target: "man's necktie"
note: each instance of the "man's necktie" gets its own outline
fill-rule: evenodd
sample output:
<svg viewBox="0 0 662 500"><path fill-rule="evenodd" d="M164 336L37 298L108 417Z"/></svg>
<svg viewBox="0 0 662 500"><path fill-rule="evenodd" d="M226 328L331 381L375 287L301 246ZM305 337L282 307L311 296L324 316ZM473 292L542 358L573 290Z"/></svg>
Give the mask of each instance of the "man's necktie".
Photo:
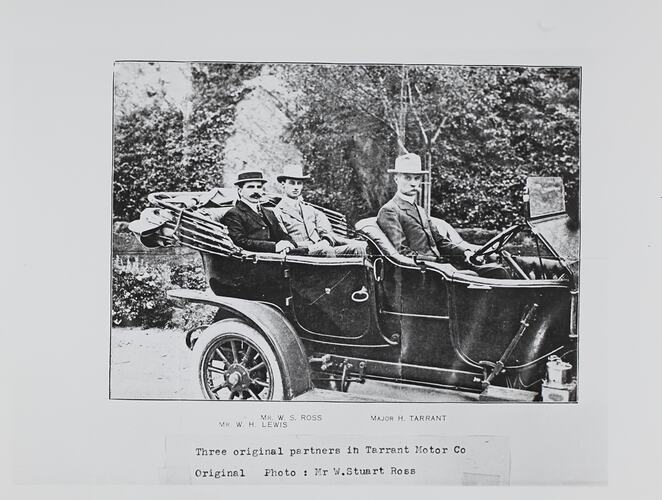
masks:
<svg viewBox="0 0 662 500"><path fill-rule="evenodd" d="M308 240L314 243L311 237L310 233L306 224L303 209L301 205L301 203L297 203L304 229L306 233L306 236Z"/></svg>
<svg viewBox="0 0 662 500"><path fill-rule="evenodd" d="M261 218L265 225L269 233L269 237L271 237L271 231L272 233L271 225L261 205L258 205L257 212Z"/></svg>
<svg viewBox="0 0 662 500"><path fill-rule="evenodd" d="M433 237L432 238L430 225L432 224L423 208L417 205L414 205L418 213L420 222L425 233L432 251L437 257L441 256ZM425 223L427 220L428 224Z"/></svg>

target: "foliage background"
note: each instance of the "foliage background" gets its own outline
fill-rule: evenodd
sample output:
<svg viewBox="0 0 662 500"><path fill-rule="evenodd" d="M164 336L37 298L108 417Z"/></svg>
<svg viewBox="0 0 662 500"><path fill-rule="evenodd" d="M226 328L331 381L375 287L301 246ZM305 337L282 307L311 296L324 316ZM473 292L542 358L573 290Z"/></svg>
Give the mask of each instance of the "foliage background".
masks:
<svg viewBox="0 0 662 500"><path fill-rule="evenodd" d="M302 90L300 99L304 110L291 125L292 135L317 181L311 195L317 203L348 207L351 219L373 215L395 190L385 173L396 156L406 150L424 156L429 153L432 175L431 212L458 227L482 227L488 229L501 229L513 223L522 213L522 193L527 175L562 176L569 200L578 197L579 167L579 69L555 68L428 66L401 67L397 66L313 66L288 68ZM349 204L337 203L346 196Z"/></svg>
<svg viewBox="0 0 662 500"><path fill-rule="evenodd" d="M168 289L185 288L195 290L206 290L206 282L200 261L188 262L170 266L166 264L131 260L126 261L116 258L113 267L113 299L112 316L113 326L140 326L144 328L156 327L161 328L173 328L185 330L201 324L210 324L216 311L214 307L190 303L178 308L174 307L174 302L165 294Z"/></svg>
<svg viewBox="0 0 662 500"><path fill-rule="evenodd" d="M432 213L459 227L505 228L523 215L521 196L527 175L556 175L564 178L567 198L576 205L579 187L579 134L580 68L432 66L264 65L197 63L184 65L182 82L186 89L177 100L168 79L168 63L145 63L136 70L136 82L151 69L154 76L148 84L126 85L132 78L116 79L113 195L115 220L133 220L145 206L147 193L158 190L202 190L229 183L224 163L228 141L236 131L238 106L260 92L258 105L276 108L287 120L283 129L274 129L280 141L296 148L312 179L304 195L313 202L346 212L350 222L374 214L395 190L386 170L405 149L428 158L432 172L431 201ZM268 163L276 171L283 160L272 150ZM269 115L259 117L258 127L269 130ZM247 159L250 147L268 147L258 139L245 146Z"/></svg>
<svg viewBox="0 0 662 500"><path fill-rule="evenodd" d="M223 182L222 158L224 146L233 129L236 106L248 92L242 83L256 74L259 67L247 65L194 63L186 66L184 80L188 91L177 100L170 95L175 93L168 83L169 74L161 68L168 63L159 63L152 72L151 77L140 86L115 85L113 210L115 220L131 220L137 218L146 204L146 196L153 191L188 191L207 190ZM137 65L134 72L137 81L156 65L145 63L146 68Z"/></svg>
<svg viewBox="0 0 662 500"><path fill-rule="evenodd" d="M419 153L431 171L430 211L458 228L504 229L523 216L522 194L527 175L562 176L570 206L577 207L579 183L580 72L578 68L345 65L267 65L199 63L117 63L115 77L113 215L115 222L138 218L150 192L207 190L215 186L231 186L237 170L246 166L262 170L273 179L284 164L300 160L312 178L303 194L310 201L346 213L349 223L374 214L396 189L387 171L404 151ZM113 321L115 325L168 326L182 328L209 320L210 311L188 308L174 311L164 290L180 287L205 289L204 278L200 268L179 268L153 262L138 266L115 265L113 276ZM280 186L270 182L266 187L277 190Z"/></svg>

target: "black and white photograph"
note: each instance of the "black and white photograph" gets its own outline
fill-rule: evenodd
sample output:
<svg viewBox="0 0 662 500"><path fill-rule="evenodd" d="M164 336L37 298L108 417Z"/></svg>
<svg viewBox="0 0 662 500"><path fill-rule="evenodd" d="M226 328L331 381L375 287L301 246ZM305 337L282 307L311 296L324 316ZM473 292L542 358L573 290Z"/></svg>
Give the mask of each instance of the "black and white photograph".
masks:
<svg viewBox="0 0 662 500"><path fill-rule="evenodd" d="M133 399L491 402L577 402L580 389L577 375L579 328L580 125L581 67L339 64L117 61L114 68L113 179L113 273L110 398Z"/></svg>
<svg viewBox="0 0 662 500"><path fill-rule="evenodd" d="M662 69L658 63L660 6L643 0L594 2L524 0L307 2L303 0L50 2L5 0L0 8L3 202L3 334L0 497L15 499L217 499L223 497L308 499L367 498L654 498L661 445L656 397L662 196L659 157Z"/></svg>

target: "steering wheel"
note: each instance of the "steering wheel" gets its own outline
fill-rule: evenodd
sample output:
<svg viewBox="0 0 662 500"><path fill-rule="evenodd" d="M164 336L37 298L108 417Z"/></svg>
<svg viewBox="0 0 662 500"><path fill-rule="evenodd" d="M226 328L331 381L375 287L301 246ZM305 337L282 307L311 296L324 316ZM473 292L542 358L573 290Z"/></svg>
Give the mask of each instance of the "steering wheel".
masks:
<svg viewBox="0 0 662 500"><path fill-rule="evenodd" d="M479 264L477 258L501 252L504 246L518 233L522 230L523 225L519 224L508 228L492 238L478 249L474 253L470 258L470 261L474 264Z"/></svg>

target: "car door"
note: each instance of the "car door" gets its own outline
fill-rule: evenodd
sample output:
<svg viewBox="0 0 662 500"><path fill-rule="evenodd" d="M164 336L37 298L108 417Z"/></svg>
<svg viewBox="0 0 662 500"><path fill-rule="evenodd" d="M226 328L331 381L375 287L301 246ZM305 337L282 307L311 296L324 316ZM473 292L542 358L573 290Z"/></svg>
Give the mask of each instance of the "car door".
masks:
<svg viewBox="0 0 662 500"><path fill-rule="evenodd" d="M377 263L378 268L383 265L384 270L378 274L383 276L378 297L380 324L384 335L399 342L401 346L401 363L429 366L440 366L445 359L453 355L449 326L447 281L442 273L425 265L421 266L401 263L384 257L383 263Z"/></svg>
<svg viewBox="0 0 662 500"><path fill-rule="evenodd" d="M346 344L369 344L374 342L372 335L374 329L375 301L372 287L368 280L368 270L363 260L354 258L329 258L293 257L288 260L288 273L290 290L289 309L301 331L302 336L324 342Z"/></svg>

